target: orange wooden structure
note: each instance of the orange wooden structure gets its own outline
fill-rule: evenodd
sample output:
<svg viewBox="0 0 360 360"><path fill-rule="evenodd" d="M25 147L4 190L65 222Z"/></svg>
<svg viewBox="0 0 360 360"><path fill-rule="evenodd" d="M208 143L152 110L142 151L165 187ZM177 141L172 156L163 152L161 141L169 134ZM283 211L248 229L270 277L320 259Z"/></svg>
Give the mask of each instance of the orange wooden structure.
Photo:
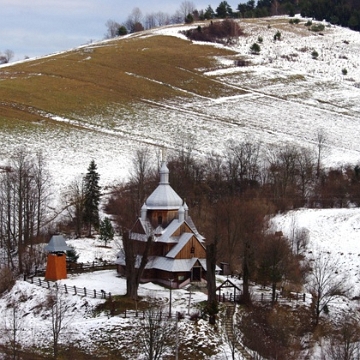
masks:
<svg viewBox="0 0 360 360"><path fill-rule="evenodd" d="M66 263L66 254L64 253L49 253L47 259L47 264L45 276L45 280L54 281L67 278Z"/></svg>
<svg viewBox="0 0 360 360"><path fill-rule="evenodd" d="M47 266L45 276L45 280L54 281L67 278L66 263L66 252L72 248L67 246L64 237L61 235L53 235L48 245L43 249L48 252L49 252L47 260Z"/></svg>

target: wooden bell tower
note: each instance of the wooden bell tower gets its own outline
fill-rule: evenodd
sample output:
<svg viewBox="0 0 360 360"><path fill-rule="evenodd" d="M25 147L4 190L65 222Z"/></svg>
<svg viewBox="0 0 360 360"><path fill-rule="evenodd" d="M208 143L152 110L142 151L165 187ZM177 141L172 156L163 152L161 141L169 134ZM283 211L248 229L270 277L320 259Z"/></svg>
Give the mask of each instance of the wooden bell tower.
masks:
<svg viewBox="0 0 360 360"><path fill-rule="evenodd" d="M54 281L67 278L66 263L66 251L72 249L67 246L64 237L61 235L53 235L48 245L43 249L48 252L46 272L45 275L45 280Z"/></svg>

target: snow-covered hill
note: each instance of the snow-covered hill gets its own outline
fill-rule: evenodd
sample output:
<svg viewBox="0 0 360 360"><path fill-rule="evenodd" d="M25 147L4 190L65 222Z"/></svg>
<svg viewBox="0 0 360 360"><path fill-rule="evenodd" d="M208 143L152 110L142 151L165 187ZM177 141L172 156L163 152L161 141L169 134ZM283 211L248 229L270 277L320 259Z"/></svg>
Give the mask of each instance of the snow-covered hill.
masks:
<svg viewBox="0 0 360 360"><path fill-rule="evenodd" d="M114 103L111 118L100 113L95 116L86 119L73 114L71 119L55 114L46 114L56 126L48 127L40 122L30 130L13 132L5 125L0 132L0 142L6 144L1 151L1 162L5 162L7 157L21 144L26 144L27 148L44 151L52 174L55 191L85 172L91 158L96 161L101 177L101 185L106 186L122 180L128 176L132 157L137 147L146 147L155 158L158 147L163 146L175 150L185 147L191 147L196 155L203 156L213 151L221 153L228 139L249 140L262 143L264 148L290 144L314 148L316 143L317 131L325 131L327 149L324 164L328 166L359 162L360 126L359 120L360 76L360 34L345 28L325 24L325 29L320 33L309 31L305 24L308 19L301 19L300 24L289 24L289 17L241 20L240 24L246 34L228 47L234 54L216 57L216 65L211 69L197 69L201 75L238 92L236 96L205 97L197 95L195 86L191 91L192 74L186 71L188 78L177 90L185 96L159 101L150 101L144 97L141 103L133 103L131 113L118 112ZM78 51L82 55L81 62L90 64L92 50L116 45L121 47L121 43L162 35L186 38L179 32L189 28L182 26L172 26L129 35L115 40L82 46ZM261 48L259 56L251 54L250 45L258 41ZM249 66L236 66L236 60L245 59ZM318 59L313 59L311 54L314 49L319 53ZM280 40L274 41L274 35L278 30L281 34ZM128 78L138 79L138 74L127 73ZM173 88L169 84L157 82L159 86ZM141 56L146 60L147 53L144 47ZM154 82L149 68L149 83ZM73 124L64 131L61 127L67 124ZM4 67L1 72L6 75L9 67ZM224 47L207 43L203 46ZM45 58L45 62L56 61L52 58Z"/></svg>

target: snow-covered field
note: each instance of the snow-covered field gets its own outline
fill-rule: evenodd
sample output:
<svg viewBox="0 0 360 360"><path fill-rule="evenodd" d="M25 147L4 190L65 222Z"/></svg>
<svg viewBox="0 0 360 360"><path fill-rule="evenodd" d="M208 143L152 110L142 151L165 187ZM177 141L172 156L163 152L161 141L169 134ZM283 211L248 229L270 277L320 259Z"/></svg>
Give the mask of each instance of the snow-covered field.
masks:
<svg viewBox="0 0 360 360"><path fill-rule="evenodd" d="M360 156L359 148L360 140L359 106L360 90L360 34L345 28L326 25L322 34L310 32L304 24L307 19L302 19L299 25L289 25L289 17L264 19L252 19L240 21L246 35L230 47L234 52L234 56L217 58L218 69L198 69L206 76L229 87L242 90L243 95L213 98L201 97L183 90L192 96L160 102L150 102L144 99L143 103L135 103L131 114L118 113L115 103L111 119L100 114L91 119L65 119L55 114L48 114L59 126L48 127L41 123L16 134L4 127L0 133L0 142L8 145L0 150L2 163L21 143L34 150L42 149L49 164L56 193L76 177L84 174L92 158L96 161L101 178L101 186L106 187L127 178L131 167L131 158L137 148L145 146L155 158L159 145L175 150L189 146L196 154L203 156L213 151L222 152L227 139L239 140L250 139L255 142L260 142L266 147L290 144L308 147L315 147L317 132L321 129L325 131L327 151L324 165L331 166L346 163L358 163ZM169 35L185 38L179 31L187 29L178 25L148 31L144 34L132 34L116 41L128 41L133 36ZM250 54L250 45L262 38L260 55ZM247 59L251 65L242 67L235 66L235 59ZM78 127L64 131L61 125L69 122ZM281 41L274 41L273 37L278 29L281 33ZM316 61L310 54L314 49L320 54ZM102 42L86 46L108 46ZM347 75L343 74L342 69L347 69Z"/></svg>

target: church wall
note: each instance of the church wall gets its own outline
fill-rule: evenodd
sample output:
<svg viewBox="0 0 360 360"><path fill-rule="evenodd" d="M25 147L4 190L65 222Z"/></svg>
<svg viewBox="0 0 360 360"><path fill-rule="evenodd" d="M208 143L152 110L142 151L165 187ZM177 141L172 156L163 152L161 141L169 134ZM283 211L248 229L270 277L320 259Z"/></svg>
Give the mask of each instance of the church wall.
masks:
<svg viewBox="0 0 360 360"><path fill-rule="evenodd" d="M155 228L159 225L163 226L161 227L166 227L174 218L178 218L177 217L178 210L149 210L147 215L153 227Z"/></svg>
<svg viewBox="0 0 360 360"><path fill-rule="evenodd" d="M202 259L206 258L206 252L204 248L194 236L193 236L178 254L175 259L187 259L195 257L198 258Z"/></svg>

